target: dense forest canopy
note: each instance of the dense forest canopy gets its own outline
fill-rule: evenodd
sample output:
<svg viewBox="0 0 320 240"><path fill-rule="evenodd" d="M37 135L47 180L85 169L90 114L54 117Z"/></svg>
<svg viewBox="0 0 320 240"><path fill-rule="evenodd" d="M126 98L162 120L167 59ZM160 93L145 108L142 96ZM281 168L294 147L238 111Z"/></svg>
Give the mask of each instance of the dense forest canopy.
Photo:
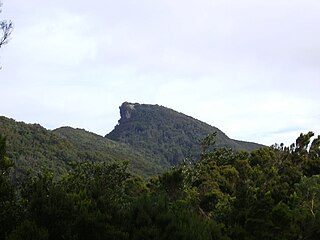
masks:
<svg viewBox="0 0 320 240"><path fill-rule="evenodd" d="M320 231L320 136L313 138L314 134L310 132L298 137L295 144L290 146L276 145L249 152L209 147L214 141L214 137L210 136L202 141L202 152L200 157L194 164L188 161L159 176L146 180L128 173L127 162L107 163L84 162L76 164L63 176L56 179L53 172L43 171L26 177L22 184L18 186L13 185L10 178L10 170L13 164L6 155L6 138L0 137L0 239L180 239L253 239L318 239Z"/></svg>

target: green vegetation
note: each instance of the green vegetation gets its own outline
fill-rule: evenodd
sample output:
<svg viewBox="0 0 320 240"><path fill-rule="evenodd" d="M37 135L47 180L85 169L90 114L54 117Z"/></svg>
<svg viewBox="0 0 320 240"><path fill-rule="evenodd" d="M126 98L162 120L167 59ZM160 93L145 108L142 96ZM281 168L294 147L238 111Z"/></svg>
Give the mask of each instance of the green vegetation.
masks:
<svg viewBox="0 0 320 240"><path fill-rule="evenodd" d="M263 146L258 144L247 142L233 140L229 138L220 130L207 124L193 118L164 107L156 105L136 104L124 102L120 108L121 119L113 131L105 137L117 141L129 144L138 150L144 152L147 159L163 166L168 167L178 165L181 160L186 158L195 159L199 157L200 153L200 149L199 144L201 139L216 131L216 147L221 148L230 148L234 150L247 150L249 151L256 150Z"/></svg>
<svg viewBox="0 0 320 240"><path fill-rule="evenodd" d="M64 127L55 130L52 132L58 135L70 142L76 147L78 153L78 157L83 161L88 161L99 162L104 161L108 162L121 161L125 160L129 161L129 169L132 173L144 176L153 176L165 170L162 167L154 164L146 159L140 152L134 149L130 146L122 143L116 142L93 133L91 133L81 129L75 129L68 127Z"/></svg>
<svg viewBox="0 0 320 240"><path fill-rule="evenodd" d="M37 172L45 168L53 171L56 175L60 175L66 172L70 167L70 163L74 161L87 162L85 161L104 162L122 161L125 160L129 161L129 168L131 172L144 176L151 176L163 171L161 168L145 160L143 156L128 145L115 142L84 130L66 127L50 131L37 124L27 124L3 117L0 117L0 134L7 137L8 158L16 164L12 174L19 179L21 175L25 175L29 171Z"/></svg>
<svg viewBox="0 0 320 240"><path fill-rule="evenodd" d="M131 239L202 239L230 240L235 239L261 240L274 239L284 240L303 239L317 240L320 232L320 135L311 142L314 133L310 132L306 135L301 134L295 143L288 147L281 145L262 148L251 153L243 151L238 152L228 149L210 148L215 139L212 135L202 141L202 152L200 158L194 163L187 162L157 177L146 180L128 173L127 162L107 163L85 162L74 164L67 173L59 177L55 177L52 171L44 171L28 175L20 186L14 186L10 180L9 173L12 163L6 156L6 139L0 136L0 222L0 239Z"/></svg>
<svg viewBox="0 0 320 240"><path fill-rule="evenodd" d="M8 240L29 239L68 239L72 240L83 239L149 239L254 240L289 240L304 239L317 240L320 233L320 136L314 138L313 132L300 135L291 147L286 147L282 144L267 147L245 142L244 146L257 149L253 151L242 151L237 142L228 138L220 131L209 135L203 129L208 126L208 131L214 128L198 121L162 107L134 105L127 104L121 108L121 118L117 127L110 135L119 132L119 143L80 129L65 127L50 131L36 124L26 124L0 116L0 239ZM174 160L180 156L189 158ZM193 141L199 145L194 146Z"/></svg>

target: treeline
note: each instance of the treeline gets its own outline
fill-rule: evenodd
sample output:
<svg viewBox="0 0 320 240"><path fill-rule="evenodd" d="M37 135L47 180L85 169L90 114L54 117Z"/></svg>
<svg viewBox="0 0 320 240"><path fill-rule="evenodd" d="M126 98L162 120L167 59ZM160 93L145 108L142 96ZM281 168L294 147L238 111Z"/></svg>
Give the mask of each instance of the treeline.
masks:
<svg viewBox="0 0 320 240"><path fill-rule="evenodd" d="M294 239L319 239L320 233L320 135L311 142L314 133L310 132L306 135L301 134L295 143L288 147L281 145L263 148L253 152L236 152L226 149L217 149L210 147L214 139L210 136L202 141L202 153L199 161L191 162L185 160L183 164L160 176L147 180L134 176L127 171L127 163L75 163L67 174L59 178L49 171L43 171L35 175L30 175L18 186L13 185L10 178L11 161L6 157L5 138L0 137L0 239L12 240L17 239L135 239L149 239L200 240L213 239L234 240L275 239L281 240Z"/></svg>

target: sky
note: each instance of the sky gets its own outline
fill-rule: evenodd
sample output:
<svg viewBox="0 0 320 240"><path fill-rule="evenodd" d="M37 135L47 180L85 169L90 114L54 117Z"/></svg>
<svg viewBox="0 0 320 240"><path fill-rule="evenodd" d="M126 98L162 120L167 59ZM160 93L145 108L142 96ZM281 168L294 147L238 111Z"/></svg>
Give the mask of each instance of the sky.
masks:
<svg viewBox="0 0 320 240"><path fill-rule="evenodd" d="M268 145L279 143L292 144L300 133L311 131L320 135L320 0L314 0L144 0L28 0L2 0L3 5L0 20L11 19L15 26L9 43L0 49L0 88L1 94L0 115L29 123L38 123L48 129L69 126L85 129L103 136L111 131L120 119L119 106L126 101L135 103L158 104L186 114L218 128L234 139L252 141Z"/></svg>

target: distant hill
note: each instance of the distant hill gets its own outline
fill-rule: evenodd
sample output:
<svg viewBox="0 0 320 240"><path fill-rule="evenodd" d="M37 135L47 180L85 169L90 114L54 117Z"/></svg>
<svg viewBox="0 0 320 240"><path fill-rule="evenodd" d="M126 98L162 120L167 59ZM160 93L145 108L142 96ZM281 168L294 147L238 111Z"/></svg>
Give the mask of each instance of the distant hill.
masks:
<svg viewBox="0 0 320 240"><path fill-rule="evenodd" d="M56 174L61 174L65 172L69 169L71 161L103 161L108 162L125 160L129 160L129 169L134 173L144 176L151 176L163 171L162 168L145 159L142 154L127 145L107 139L103 137L86 131L81 129L74 129L70 127L64 127L51 131L46 129L38 124L28 124L4 117L0 117L0 134L7 137L7 141L8 157L14 161L15 165L15 175L19 176L26 173L28 169L36 172L44 168L52 169Z"/></svg>
<svg viewBox="0 0 320 240"><path fill-rule="evenodd" d="M113 131L106 135L106 138L127 144L145 152L149 157L152 156L151 160L166 167L176 165L184 158L196 158L200 153L200 140L212 133L216 131L216 147L220 148L230 148L236 150L243 150L252 151L263 147L263 145L230 139L227 135L217 128L186 115L165 107L157 105L151 105L125 102L120 107L120 119Z"/></svg>
<svg viewBox="0 0 320 240"><path fill-rule="evenodd" d="M103 137L99 135L86 131L82 129L76 129L69 127L63 127L52 131L59 136L66 139L70 142L76 147L78 155L80 160L87 161L104 161L108 162L115 161L129 161L129 169L134 173L143 176L152 176L164 171L162 167L152 163L144 157L141 153L130 146L126 144L117 142Z"/></svg>

